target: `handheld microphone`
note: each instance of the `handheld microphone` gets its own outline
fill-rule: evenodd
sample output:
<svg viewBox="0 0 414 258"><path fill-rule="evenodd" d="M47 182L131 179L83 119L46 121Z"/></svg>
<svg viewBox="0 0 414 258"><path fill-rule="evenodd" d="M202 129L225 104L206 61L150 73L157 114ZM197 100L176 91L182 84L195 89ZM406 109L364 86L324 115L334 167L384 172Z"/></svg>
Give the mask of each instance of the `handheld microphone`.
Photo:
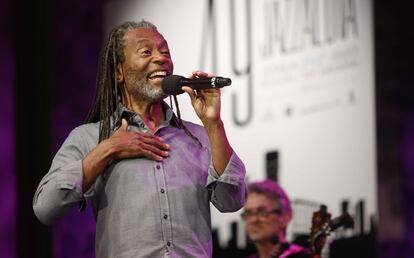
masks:
<svg viewBox="0 0 414 258"><path fill-rule="evenodd" d="M222 87L231 85L231 79L229 78L218 77L216 76L208 78L199 78L189 79L182 76L176 75L170 75L165 77L162 83L162 89L165 94L172 95L178 95L184 93L181 89L182 86L188 86L195 90L208 89L222 88Z"/></svg>

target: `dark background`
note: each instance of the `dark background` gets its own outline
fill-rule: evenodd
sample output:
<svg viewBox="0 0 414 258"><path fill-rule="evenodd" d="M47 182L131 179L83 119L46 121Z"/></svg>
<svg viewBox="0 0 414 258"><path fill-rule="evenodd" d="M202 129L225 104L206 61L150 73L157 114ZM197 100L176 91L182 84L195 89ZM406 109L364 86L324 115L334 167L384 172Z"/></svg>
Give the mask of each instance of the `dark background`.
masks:
<svg viewBox="0 0 414 258"><path fill-rule="evenodd" d="M84 220L74 219L72 215L53 227L41 225L34 216L31 203L35 188L50 165L52 157L71 129L80 124L85 117L94 93L98 53L104 38L103 1L92 0L86 1L75 0L35 1L31 2L4 0L0 3L0 85L0 107L2 111L1 135L0 178L1 207L0 212L1 227L0 252L1 257L82 257L93 257L94 241L93 228L90 224L91 215L86 212ZM414 83L414 28L414 14L409 1L401 2L378 0L374 4L375 60L375 73L379 215L374 248L378 258L397 258L414 257L414 175ZM69 240L76 243L74 247L63 244Z"/></svg>

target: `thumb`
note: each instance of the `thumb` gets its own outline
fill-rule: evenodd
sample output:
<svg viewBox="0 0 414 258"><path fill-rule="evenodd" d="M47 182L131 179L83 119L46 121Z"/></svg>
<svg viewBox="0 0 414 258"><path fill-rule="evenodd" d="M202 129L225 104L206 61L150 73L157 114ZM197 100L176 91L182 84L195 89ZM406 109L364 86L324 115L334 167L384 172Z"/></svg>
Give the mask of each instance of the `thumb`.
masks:
<svg viewBox="0 0 414 258"><path fill-rule="evenodd" d="M119 129L119 130L126 131L127 131L128 127L128 123L126 119L123 118L121 121L121 125Z"/></svg>

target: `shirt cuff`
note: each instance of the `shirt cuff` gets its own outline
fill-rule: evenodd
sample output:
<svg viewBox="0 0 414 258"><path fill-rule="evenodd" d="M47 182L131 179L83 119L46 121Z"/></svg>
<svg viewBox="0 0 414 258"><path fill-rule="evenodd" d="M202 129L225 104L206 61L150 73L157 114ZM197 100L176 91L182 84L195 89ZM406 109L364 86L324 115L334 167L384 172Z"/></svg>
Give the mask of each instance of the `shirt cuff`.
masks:
<svg viewBox="0 0 414 258"><path fill-rule="evenodd" d="M210 163L207 182L207 186L215 182L221 182L231 184L237 186L241 183L244 182L245 172L245 168L243 163L235 153L234 151L233 151L228 163L222 175L220 177L219 175L215 169L212 160Z"/></svg>
<svg viewBox="0 0 414 258"><path fill-rule="evenodd" d="M63 167L57 173L57 186L59 189L75 191L79 196L79 200L82 200L92 195L93 195L93 186L87 192L83 193L82 185L83 183L83 171L82 160L78 160Z"/></svg>

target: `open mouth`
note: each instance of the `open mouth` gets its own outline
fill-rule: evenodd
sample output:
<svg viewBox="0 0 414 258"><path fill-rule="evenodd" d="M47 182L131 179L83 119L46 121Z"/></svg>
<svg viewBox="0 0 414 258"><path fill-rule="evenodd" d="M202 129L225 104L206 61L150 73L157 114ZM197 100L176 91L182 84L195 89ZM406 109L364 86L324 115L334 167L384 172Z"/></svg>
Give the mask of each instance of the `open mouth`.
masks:
<svg viewBox="0 0 414 258"><path fill-rule="evenodd" d="M167 72L163 70L161 70L152 72L148 75L148 79L153 80L162 80L167 76Z"/></svg>

